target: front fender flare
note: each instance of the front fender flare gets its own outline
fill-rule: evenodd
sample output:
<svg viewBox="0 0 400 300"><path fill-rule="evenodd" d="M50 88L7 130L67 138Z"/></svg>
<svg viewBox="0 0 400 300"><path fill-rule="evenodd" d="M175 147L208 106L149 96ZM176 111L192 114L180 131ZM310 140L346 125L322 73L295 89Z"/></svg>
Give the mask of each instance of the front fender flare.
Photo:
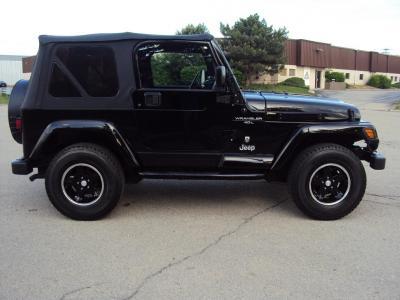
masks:
<svg viewBox="0 0 400 300"><path fill-rule="evenodd" d="M361 122L353 123L348 122L344 123L316 124L308 125L298 128L284 145L274 160L270 169L271 171L278 170L284 166L286 161L290 158L291 155L295 155L296 149L308 139L312 141L315 140L321 140L322 137L325 142L333 141L333 136L340 139L352 141L353 143L362 140L366 140L367 144L370 146L372 151L376 150L379 143L379 139L369 140L367 141L364 135L363 129L367 127L374 128L372 124L368 122Z"/></svg>

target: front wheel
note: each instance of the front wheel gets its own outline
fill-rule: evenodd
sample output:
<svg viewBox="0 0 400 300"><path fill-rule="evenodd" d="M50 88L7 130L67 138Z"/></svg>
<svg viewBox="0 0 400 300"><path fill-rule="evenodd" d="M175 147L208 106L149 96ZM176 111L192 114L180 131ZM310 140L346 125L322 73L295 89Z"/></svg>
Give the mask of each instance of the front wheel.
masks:
<svg viewBox="0 0 400 300"><path fill-rule="evenodd" d="M99 219L111 211L117 203L121 195L124 184L124 174L120 164L116 157L108 150L95 144L82 143L69 146L63 150L54 157L49 166L46 173L45 183L48 196L53 205L64 215L77 220L92 220Z"/></svg>
<svg viewBox="0 0 400 300"><path fill-rule="evenodd" d="M289 174L289 183L292 196L295 203L300 210L307 215L313 218L321 220L332 220L341 218L353 211L362 199L366 186L366 177L364 168L358 157L350 150L340 145L334 144L318 144L305 149L296 159L293 164Z"/></svg>

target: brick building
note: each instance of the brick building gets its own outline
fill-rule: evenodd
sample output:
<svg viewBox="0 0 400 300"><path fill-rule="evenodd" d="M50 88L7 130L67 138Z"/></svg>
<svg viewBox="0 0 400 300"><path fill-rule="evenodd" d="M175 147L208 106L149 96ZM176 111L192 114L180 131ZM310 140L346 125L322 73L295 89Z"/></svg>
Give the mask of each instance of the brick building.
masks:
<svg viewBox="0 0 400 300"><path fill-rule="evenodd" d="M285 51L286 63L281 71L277 74L271 76L266 75L255 78L255 82L260 83L279 83L291 77L299 77L304 79L306 84L312 89L321 89L325 88L325 71L337 71L345 74L345 83L352 85L365 85L372 74L382 74L392 79L392 83L400 82L400 56L387 55L374 52L345 48L336 46L330 44L299 39L288 39L285 44ZM33 67L35 56L22 58L22 66L24 77L29 77Z"/></svg>
<svg viewBox="0 0 400 300"><path fill-rule="evenodd" d="M276 83L281 82L290 77L299 77L304 79L306 84L310 86L311 89L325 88L325 71L337 71L345 74L345 83L352 85L365 85L373 74L382 74L390 78L393 83L400 82L400 56L387 55L374 52L346 48L334 46L330 44L298 39L300 40L289 39L285 44L285 56L287 62L284 67L279 73L272 76L266 75L255 80L259 83Z"/></svg>

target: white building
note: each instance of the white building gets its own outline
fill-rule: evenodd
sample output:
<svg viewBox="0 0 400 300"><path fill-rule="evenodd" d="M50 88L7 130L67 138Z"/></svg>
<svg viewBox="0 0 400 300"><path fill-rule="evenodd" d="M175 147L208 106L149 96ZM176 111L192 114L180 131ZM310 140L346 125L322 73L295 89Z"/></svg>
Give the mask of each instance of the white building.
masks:
<svg viewBox="0 0 400 300"><path fill-rule="evenodd" d="M13 86L18 80L23 79L26 77L23 73L22 60L25 56L15 55L0 55L0 81L4 81L6 82L8 86Z"/></svg>

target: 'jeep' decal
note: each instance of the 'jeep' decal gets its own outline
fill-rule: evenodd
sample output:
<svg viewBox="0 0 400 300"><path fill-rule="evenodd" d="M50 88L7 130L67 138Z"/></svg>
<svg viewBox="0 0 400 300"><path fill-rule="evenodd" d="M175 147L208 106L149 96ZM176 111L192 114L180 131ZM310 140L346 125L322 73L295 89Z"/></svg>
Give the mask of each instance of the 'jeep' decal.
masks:
<svg viewBox="0 0 400 300"><path fill-rule="evenodd" d="M256 145L248 145L242 144L239 148L240 151L252 151L250 152L254 151L256 147L254 146Z"/></svg>

